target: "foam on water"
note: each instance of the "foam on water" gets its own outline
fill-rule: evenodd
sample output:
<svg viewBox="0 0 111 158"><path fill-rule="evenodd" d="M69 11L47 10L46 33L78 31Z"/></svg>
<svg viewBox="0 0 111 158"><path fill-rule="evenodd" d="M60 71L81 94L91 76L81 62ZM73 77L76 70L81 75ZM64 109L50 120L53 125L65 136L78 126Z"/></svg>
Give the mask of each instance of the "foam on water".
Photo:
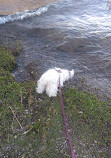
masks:
<svg viewBox="0 0 111 158"><path fill-rule="evenodd" d="M0 24L5 24L7 22L12 22L16 20L22 20L26 18L35 16L36 15L41 15L43 13L47 12L48 8L48 6L44 6L46 7L42 7L36 10L32 10L32 11L27 10L23 12L17 12L17 13L6 16L0 17Z"/></svg>

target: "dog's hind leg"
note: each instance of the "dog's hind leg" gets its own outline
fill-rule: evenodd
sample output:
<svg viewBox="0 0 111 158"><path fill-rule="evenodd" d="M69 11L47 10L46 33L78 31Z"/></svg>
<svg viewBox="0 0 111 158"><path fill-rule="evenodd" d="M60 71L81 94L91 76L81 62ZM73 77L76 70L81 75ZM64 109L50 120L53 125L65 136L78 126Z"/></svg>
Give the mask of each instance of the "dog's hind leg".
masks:
<svg viewBox="0 0 111 158"><path fill-rule="evenodd" d="M50 84L49 82L46 88L46 92L49 97L53 97L57 96L58 87L57 86L55 83L50 82Z"/></svg>

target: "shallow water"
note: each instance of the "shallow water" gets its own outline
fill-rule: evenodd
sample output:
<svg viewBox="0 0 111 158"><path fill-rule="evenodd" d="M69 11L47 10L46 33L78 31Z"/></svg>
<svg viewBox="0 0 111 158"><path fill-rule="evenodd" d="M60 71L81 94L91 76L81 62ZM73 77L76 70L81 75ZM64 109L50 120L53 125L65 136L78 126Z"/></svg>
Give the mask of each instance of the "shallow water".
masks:
<svg viewBox="0 0 111 158"><path fill-rule="evenodd" d="M14 73L16 80L21 81L31 79L31 76L37 77L36 73L41 74L49 68L58 67L71 69L74 68L76 72L74 80L78 80L78 79L83 77L87 78L88 83L94 86L99 86L102 90L107 88L111 90L111 17L110 2L103 0L65 0L63 1L57 2L36 10L30 11L26 11L21 13L17 13L13 15L3 16L0 18L0 22L1 38L9 38L4 42L10 43L8 39L15 40L20 40L22 47L22 52L18 59L18 68ZM2 45L4 43L0 40Z"/></svg>

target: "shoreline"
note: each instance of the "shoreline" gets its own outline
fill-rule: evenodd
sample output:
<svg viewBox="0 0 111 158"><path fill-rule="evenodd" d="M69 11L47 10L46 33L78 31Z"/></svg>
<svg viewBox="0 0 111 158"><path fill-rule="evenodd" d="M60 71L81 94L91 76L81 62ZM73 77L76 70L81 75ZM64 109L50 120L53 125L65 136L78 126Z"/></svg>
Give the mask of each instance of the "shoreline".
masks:
<svg viewBox="0 0 111 158"><path fill-rule="evenodd" d="M90 92L90 91L94 93L94 95L99 96L102 100L106 100L111 97L111 87L110 80L107 78L102 78L95 76L96 77L86 74L79 74L75 69L76 73L73 80L69 81L69 85L67 82L66 85L68 84L69 86L69 87L73 86L77 88L79 90L84 92L85 91ZM25 70L24 69L22 73L17 70L18 68L15 69L12 73L16 81L16 82L21 83L25 81L36 81L44 71L45 70L40 70L40 71L35 69L35 63L31 63L25 67ZM0 47L5 46L6 46L10 49L14 51L15 51L17 45L20 41L20 46L22 50L23 48L23 46L20 40L15 40L17 39L13 36L12 40L8 34L6 38L6 34L5 34L0 41ZM18 74L20 78L19 80L18 80L16 75ZM21 55L20 53L18 57L16 58L22 58L20 57ZM17 67L18 65L18 64L21 65L20 63L17 62ZM23 72L25 71L26 71L24 74Z"/></svg>
<svg viewBox="0 0 111 158"><path fill-rule="evenodd" d="M25 10L31 10L39 8L49 4L52 3L59 1L60 0L41 0L43 1L37 0L34 1L30 0L23 0L25 1L19 0L4 0L6 1L0 0L0 15L6 15L13 14L17 12L21 12Z"/></svg>

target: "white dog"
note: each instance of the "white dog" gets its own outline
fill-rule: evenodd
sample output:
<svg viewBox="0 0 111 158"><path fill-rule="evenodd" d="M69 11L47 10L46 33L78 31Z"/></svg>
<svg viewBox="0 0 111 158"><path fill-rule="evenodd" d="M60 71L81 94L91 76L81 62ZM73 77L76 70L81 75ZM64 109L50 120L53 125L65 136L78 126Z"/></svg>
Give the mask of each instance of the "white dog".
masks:
<svg viewBox="0 0 111 158"><path fill-rule="evenodd" d="M74 76L74 69L70 71L68 70L57 68L53 69L50 69L44 73L38 81L37 84L36 92L42 94L45 90L46 92L49 97L56 96L57 96L57 93L59 85L59 77L60 79L60 86L63 87L63 83L68 80Z"/></svg>

